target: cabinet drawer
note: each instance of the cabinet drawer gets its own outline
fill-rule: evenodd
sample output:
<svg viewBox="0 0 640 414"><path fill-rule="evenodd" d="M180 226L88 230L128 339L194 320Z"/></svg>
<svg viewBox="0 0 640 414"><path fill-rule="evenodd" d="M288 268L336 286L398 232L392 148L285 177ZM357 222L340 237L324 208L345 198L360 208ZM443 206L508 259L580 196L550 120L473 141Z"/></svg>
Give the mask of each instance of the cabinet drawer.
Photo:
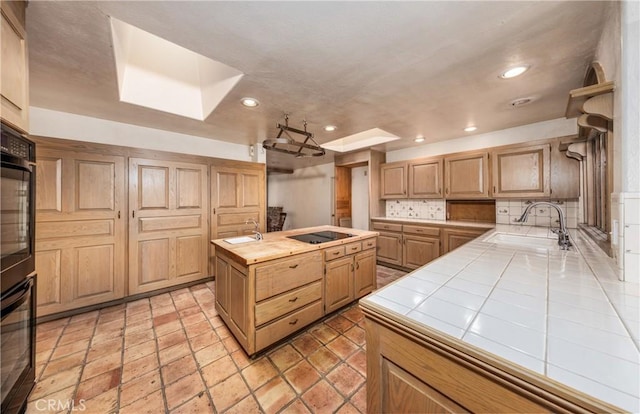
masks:
<svg viewBox="0 0 640 414"><path fill-rule="evenodd" d="M375 248L377 243L376 244L377 239L375 238L370 238L372 239L367 239L363 241L362 242L362 249L365 250L373 248Z"/></svg>
<svg viewBox="0 0 640 414"><path fill-rule="evenodd" d="M325 260L328 261L336 259L344 256L345 254L345 246L336 246L338 247L329 248L325 249L324 252L325 256Z"/></svg>
<svg viewBox="0 0 640 414"><path fill-rule="evenodd" d="M395 231L399 232L402 231L402 224L382 223L374 222L373 225L373 229L376 230L391 231Z"/></svg>
<svg viewBox="0 0 640 414"><path fill-rule="evenodd" d="M260 301L279 294L299 287L322 278L323 272L323 264L321 251L293 256L289 258L280 259L270 264L261 266L256 269L256 301Z"/></svg>
<svg viewBox="0 0 640 414"><path fill-rule="evenodd" d="M322 295L322 283L319 281L312 284L283 294L274 298L256 304L255 311L255 322L256 326L261 325L317 300L321 299Z"/></svg>
<svg viewBox="0 0 640 414"><path fill-rule="evenodd" d="M260 350L270 345L294 332L319 319L322 317L323 308L322 301L317 301L283 318L256 330L255 338L256 350Z"/></svg>
<svg viewBox="0 0 640 414"><path fill-rule="evenodd" d="M435 227L430 227L411 225L404 225L403 230L406 233L423 235L436 237L440 237L440 229Z"/></svg>
<svg viewBox="0 0 640 414"><path fill-rule="evenodd" d="M347 255L359 252L362 250L362 243L360 242L353 242L355 243L350 243L346 245L345 246L345 250Z"/></svg>

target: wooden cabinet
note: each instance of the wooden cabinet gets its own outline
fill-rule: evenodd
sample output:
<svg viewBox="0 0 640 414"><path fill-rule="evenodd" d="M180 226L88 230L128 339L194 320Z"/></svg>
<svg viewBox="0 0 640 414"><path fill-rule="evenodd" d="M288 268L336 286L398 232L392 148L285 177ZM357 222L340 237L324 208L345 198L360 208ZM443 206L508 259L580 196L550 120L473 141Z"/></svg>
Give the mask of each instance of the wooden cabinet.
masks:
<svg viewBox="0 0 640 414"><path fill-rule="evenodd" d="M377 249L376 253L377 259L381 262L398 266L402 266L403 255L402 252L402 225L400 224L384 222L372 221L372 229L379 232L377 240Z"/></svg>
<svg viewBox="0 0 640 414"><path fill-rule="evenodd" d="M489 198L489 172L488 165L489 157L487 152L476 152L472 153L462 153L444 157L445 181L445 197L448 199L468 199Z"/></svg>
<svg viewBox="0 0 640 414"><path fill-rule="evenodd" d="M0 28L1 32L0 37L2 56L0 60L0 119L8 124L23 132L28 132L29 126L28 112L29 107L28 56L25 23L25 1L2 1L0 5L1 17Z"/></svg>
<svg viewBox="0 0 640 414"><path fill-rule="evenodd" d="M354 294L356 298L362 297L372 292L377 286L377 276L375 248L375 244L370 246L370 249L357 254L356 255L354 261L355 265L354 276Z"/></svg>
<svg viewBox="0 0 640 414"><path fill-rule="evenodd" d="M491 151L492 165L492 194L494 198L517 197L525 197L529 198L540 197L548 197L550 193L550 144L539 145L515 148L508 148Z"/></svg>
<svg viewBox="0 0 640 414"><path fill-rule="evenodd" d="M354 300L354 279L353 275L354 269L354 264L352 256L348 256L330 261L325 264L325 312L330 313L346 305Z"/></svg>
<svg viewBox="0 0 640 414"><path fill-rule="evenodd" d="M406 162L398 162L392 163L381 164L380 171L380 183L381 199L398 199L407 198L407 168L408 166Z"/></svg>
<svg viewBox="0 0 640 414"><path fill-rule="evenodd" d="M376 286L375 248L376 244L375 239L365 239L365 240L325 250L325 313L330 313L371 292Z"/></svg>
<svg viewBox="0 0 640 414"><path fill-rule="evenodd" d="M222 255L216 258L216 266L217 276L215 281L216 291L216 305L218 305L218 311L226 317L230 330L238 336L242 337L246 341L249 324L249 316L247 310L248 291L249 287L247 274L248 272L247 268L239 265L226 257Z"/></svg>
<svg viewBox="0 0 640 414"><path fill-rule="evenodd" d="M129 163L129 294L141 293L201 279L208 276L208 233L207 216L208 210L207 169L206 165L172 161L130 158Z"/></svg>
<svg viewBox="0 0 640 414"><path fill-rule="evenodd" d="M125 164L124 157L38 148L36 174L36 270L38 274L37 304L39 317L121 298L125 295L126 208L125 201Z"/></svg>
<svg viewBox="0 0 640 414"><path fill-rule="evenodd" d="M442 231L443 249L443 253L447 253L459 247L485 233L488 229L458 228L455 229L451 228L444 228Z"/></svg>
<svg viewBox="0 0 640 414"><path fill-rule="evenodd" d="M440 229L432 226L399 224L373 221L373 229L379 231L378 241L377 260L383 263L399 266L408 269L415 269L439 257L440 253Z"/></svg>
<svg viewBox="0 0 640 414"><path fill-rule="evenodd" d="M443 180L443 158L432 158L430 159L413 160L408 163L408 180L409 198L425 199L438 198L443 198L443 192L442 188Z"/></svg>
<svg viewBox="0 0 640 414"><path fill-rule="evenodd" d="M245 235L251 235L255 228L254 224L246 224L247 220L254 220L258 223L260 231L264 232L266 228L265 190L266 186L264 166L252 169L240 166L226 165L224 166L211 166L211 212L210 235L211 239L227 238ZM210 274L214 271L213 261L214 249L211 245L210 256Z"/></svg>
<svg viewBox="0 0 640 414"><path fill-rule="evenodd" d="M370 308L365 304L360 304L365 316L367 367L367 411L371 413L433 413L486 412L499 413L532 412L610 412L618 410L593 398L573 391L523 369L508 365L496 358L480 352L460 341L432 332L408 327Z"/></svg>
<svg viewBox="0 0 640 414"><path fill-rule="evenodd" d="M411 269L416 269L435 259L440 256L440 237L424 237L411 234L405 234L403 237L403 267Z"/></svg>
<svg viewBox="0 0 640 414"><path fill-rule="evenodd" d="M381 199L400 199L415 198L420 199L439 198L443 197L442 185L443 181L443 158L430 158L428 159L419 159L408 162L399 162L382 164L380 169L381 189Z"/></svg>
<svg viewBox="0 0 640 414"><path fill-rule="evenodd" d="M315 321L323 317L323 253L319 251L291 256L258 264L245 266L233 259L222 251L217 251L215 258L216 309L230 330L247 353L251 355L269 346Z"/></svg>

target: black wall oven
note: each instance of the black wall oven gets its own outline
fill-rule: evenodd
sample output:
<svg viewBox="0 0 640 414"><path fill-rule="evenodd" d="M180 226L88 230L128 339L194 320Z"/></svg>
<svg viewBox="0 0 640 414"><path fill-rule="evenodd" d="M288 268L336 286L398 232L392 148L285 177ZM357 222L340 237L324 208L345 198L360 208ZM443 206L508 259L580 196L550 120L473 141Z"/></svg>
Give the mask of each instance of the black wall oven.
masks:
<svg viewBox="0 0 640 414"><path fill-rule="evenodd" d="M27 398L34 384L35 368L35 316L36 284L34 251L35 245L35 144L14 130L2 124L1 129L0 232L0 284L1 288L0 361L0 395L2 400L0 409L2 413L18 413L25 409Z"/></svg>

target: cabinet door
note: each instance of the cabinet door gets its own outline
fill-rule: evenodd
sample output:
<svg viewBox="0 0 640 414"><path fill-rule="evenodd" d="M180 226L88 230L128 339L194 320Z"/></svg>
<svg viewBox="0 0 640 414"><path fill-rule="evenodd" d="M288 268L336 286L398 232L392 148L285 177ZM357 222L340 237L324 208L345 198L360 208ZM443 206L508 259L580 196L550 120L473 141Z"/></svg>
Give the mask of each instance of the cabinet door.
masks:
<svg viewBox="0 0 640 414"><path fill-rule="evenodd" d="M420 267L436 258L440 255L440 240L435 238L430 238L404 234L403 239L403 266L407 268L414 269Z"/></svg>
<svg viewBox="0 0 640 414"><path fill-rule="evenodd" d="M251 235L255 227L253 224L245 224L248 219L255 220L259 225L260 231L265 231L265 175L264 170L243 168L211 166L211 209L210 239L228 238L245 235ZM213 265L214 249L211 245L210 254L211 274L214 270Z"/></svg>
<svg viewBox="0 0 640 414"><path fill-rule="evenodd" d="M36 268L38 274L38 290L37 295L38 315L42 316L122 298L125 292L125 264L126 220L124 216L125 170L123 157L58 151L39 147L36 171Z"/></svg>
<svg viewBox="0 0 640 414"><path fill-rule="evenodd" d="M331 261L325 264L326 273L325 278L325 313L329 313L340 308L354 300L353 274L354 270L353 257L349 256Z"/></svg>
<svg viewBox="0 0 640 414"><path fill-rule="evenodd" d="M489 198L488 153L484 152L479 153L460 154L444 158L445 168L445 197L449 199L466 199Z"/></svg>
<svg viewBox="0 0 640 414"><path fill-rule="evenodd" d="M377 241L377 259L382 262L393 264L401 266L402 264L402 233L384 232L380 232Z"/></svg>
<svg viewBox="0 0 640 414"><path fill-rule="evenodd" d="M398 199L407 198L407 192L406 188L407 182L407 163L404 162L381 164L381 199Z"/></svg>
<svg viewBox="0 0 640 414"><path fill-rule="evenodd" d="M215 270L216 274L215 283L215 298L218 312L223 314L228 315L229 311L229 275L231 266L228 261L219 256L216 256L215 261L216 265Z"/></svg>
<svg viewBox="0 0 640 414"><path fill-rule="evenodd" d="M381 404L382 412L387 413L398 413L402 412L411 413L464 413L468 411L461 406L400 367L386 359L382 359L381 374L382 395Z"/></svg>
<svg viewBox="0 0 640 414"><path fill-rule="evenodd" d="M549 197L550 159L550 148L548 144L527 147L499 150L492 152L492 168L493 196L497 198L545 197Z"/></svg>
<svg viewBox="0 0 640 414"><path fill-rule="evenodd" d="M376 265L375 250L371 249L356 254L355 257L354 283L355 299L362 297L376 289Z"/></svg>
<svg viewBox="0 0 640 414"><path fill-rule="evenodd" d="M486 229L448 229L444 228L442 233L443 241L443 253L447 253L453 250L478 237L487 231Z"/></svg>
<svg viewBox="0 0 640 414"><path fill-rule="evenodd" d="M443 198L442 188L443 178L443 161L441 157L437 159L421 160L417 160L408 164L408 176L409 198L429 199L430 198Z"/></svg>
<svg viewBox="0 0 640 414"><path fill-rule="evenodd" d="M247 332L248 318L247 302L248 294L248 287L247 276L234 267L231 267L229 272L228 285L229 298L233 298L233 300L229 300L229 316L231 320L242 333L246 336Z"/></svg>
<svg viewBox="0 0 640 414"><path fill-rule="evenodd" d="M207 266L208 250L208 226L207 219L208 205L207 182L207 165L168 161L131 158L129 162L129 212L130 216L129 237L129 284L130 294L145 292L205 278L208 274Z"/></svg>
<svg viewBox="0 0 640 414"><path fill-rule="evenodd" d="M28 116L29 101L28 86L28 59L26 33L24 26L24 21L26 1L2 1L1 6L0 38L2 54L0 62L0 93L1 109L0 113L2 120L20 130L27 132L29 127Z"/></svg>

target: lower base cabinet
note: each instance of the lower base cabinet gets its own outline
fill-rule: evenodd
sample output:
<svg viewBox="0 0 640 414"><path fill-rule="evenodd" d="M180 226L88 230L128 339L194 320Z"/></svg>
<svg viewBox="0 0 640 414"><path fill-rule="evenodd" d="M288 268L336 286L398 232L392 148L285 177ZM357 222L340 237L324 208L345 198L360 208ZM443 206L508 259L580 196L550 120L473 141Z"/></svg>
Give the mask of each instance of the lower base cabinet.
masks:
<svg viewBox="0 0 640 414"><path fill-rule="evenodd" d="M612 412L615 408L567 389L556 387L552 382L532 378L529 372L511 367L505 368L495 364L495 358L489 363L472 351L457 344L455 340L440 338L415 331L361 305L365 314L367 363L367 413L431 413L476 412L506 413L525 412L535 413L552 412Z"/></svg>
<svg viewBox="0 0 640 414"><path fill-rule="evenodd" d="M443 231L443 253L447 253L473 240L481 235L487 231L487 229L472 229L468 228L464 229L448 229L444 228Z"/></svg>
<svg viewBox="0 0 640 414"><path fill-rule="evenodd" d="M376 239L373 237L343 245L254 264L243 265L235 260L224 250L216 246L215 272L216 310L248 355L253 355L332 312L373 291L376 286L376 257L375 253Z"/></svg>
<svg viewBox="0 0 640 414"><path fill-rule="evenodd" d="M377 254L377 261L389 265L400 267L407 270L414 270L426 264L444 254L474 239L488 230L487 228L462 227L458 226L448 228L446 224L436 226L432 224L428 226L420 224L409 224L391 223L383 221L373 221L372 226L373 230L379 231Z"/></svg>

